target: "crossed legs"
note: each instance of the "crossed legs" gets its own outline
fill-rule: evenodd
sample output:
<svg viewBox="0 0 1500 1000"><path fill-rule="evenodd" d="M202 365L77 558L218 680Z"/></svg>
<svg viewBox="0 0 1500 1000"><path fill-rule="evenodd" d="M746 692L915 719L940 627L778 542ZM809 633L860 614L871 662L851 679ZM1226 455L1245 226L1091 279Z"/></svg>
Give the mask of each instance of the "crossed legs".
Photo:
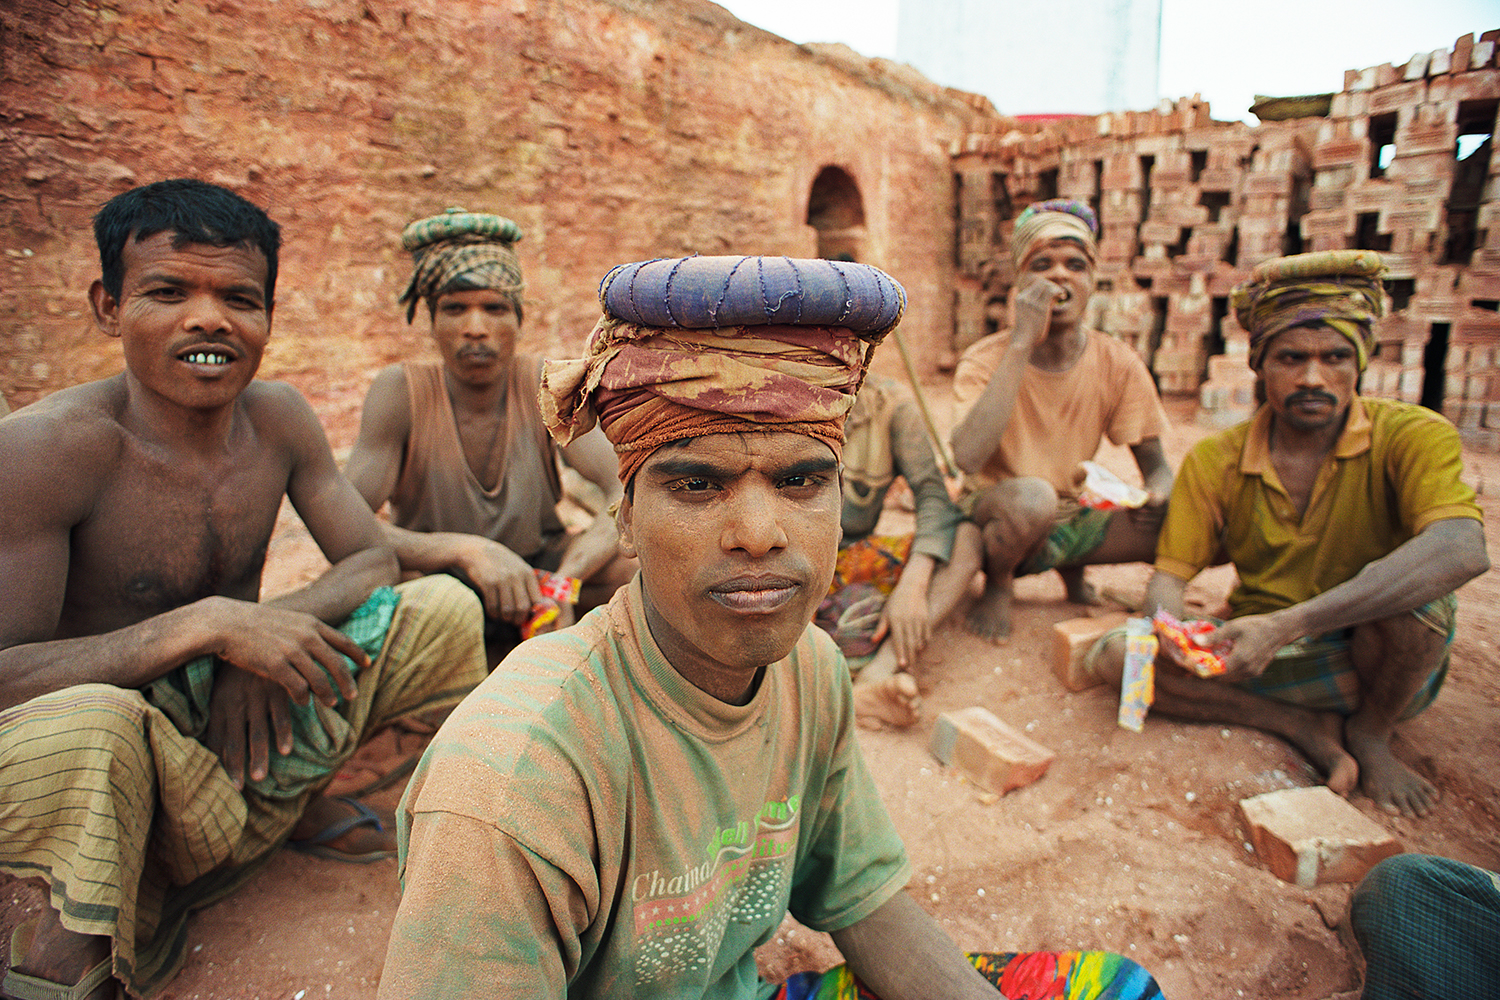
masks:
<svg viewBox="0 0 1500 1000"><path fill-rule="evenodd" d="M1396 723L1441 663L1448 639L1408 612L1355 627L1350 644L1350 657L1359 678L1359 708L1351 715L1276 700L1225 683L1188 674L1159 659L1154 711L1191 721L1245 725L1278 735L1299 748L1326 777L1325 785L1344 796L1358 787L1380 807L1419 817L1430 812L1439 795L1435 787L1396 758L1389 747ZM1099 676L1118 687L1123 670L1124 638L1113 637L1095 661Z"/></svg>

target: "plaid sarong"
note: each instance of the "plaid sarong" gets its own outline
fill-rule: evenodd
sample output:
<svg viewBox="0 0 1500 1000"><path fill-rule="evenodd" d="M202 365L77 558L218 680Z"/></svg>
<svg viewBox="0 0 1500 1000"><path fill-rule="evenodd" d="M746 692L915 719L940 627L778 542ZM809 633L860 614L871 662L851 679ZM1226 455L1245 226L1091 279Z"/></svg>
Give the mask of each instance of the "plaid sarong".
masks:
<svg viewBox="0 0 1500 1000"><path fill-rule="evenodd" d="M378 596L353 626L356 631L379 628L381 636L364 635L380 653L359 677L357 698L304 720L292 757L308 756L302 763L279 762L275 774L301 790L237 791L215 755L140 691L101 684L76 685L0 711L0 872L44 880L68 930L113 938L113 973L133 995L150 995L168 984L184 960L187 916L241 886L289 836L308 802L369 732L399 717L458 702L486 674L479 600L452 577L433 576L404 584L392 595ZM194 670L154 691L175 713L195 717L208 690ZM333 728L332 747L310 747L302 736L325 721Z"/></svg>
<svg viewBox="0 0 1500 1000"><path fill-rule="evenodd" d="M1137 963L1113 952L970 953L967 957L977 970L1009 1000L1160 1000L1162 993L1154 978ZM779 1000L880 1000L844 964L822 973L806 972L792 976L773 996Z"/></svg>
<svg viewBox="0 0 1500 1000"><path fill-rule="evenodd" d="M1500 875L1450 859L1405 853L1382 861L1363 879L1351 899L1350 922L1367 964L1363 1000L1403 1000L1416 997L1463 998L1495 996L1500 986Z"/></svg>
<svg viewBox="0 0 1500 1000"><path fill-rule="evenodd" d="M1039 548L1015 570L1017 576L1033 575L1060 566L1075 564L1097 549L1103 542L1113 512L1080 506L1075 514L1053 528Z"/></svg>
<svg viewBox="0 0 1500 1000"><path fill-rule="evenodd" d="M1360 679L1350 657L1351 628L1298 640L1279 650L1266 670L1258 677L1241 682L1237 686L1260 696L1313 709L1335 711L1345 715L1353 715L1359 708ZM1411 613L1430 629L1445 636L1447 645L1451 648L1456 628L1456 596L1451 593L1414 609ZM1450 655L1446 651L1441 661L1401 715L1402 720L1414 717L1434 701L1446 677Z"/></svg>

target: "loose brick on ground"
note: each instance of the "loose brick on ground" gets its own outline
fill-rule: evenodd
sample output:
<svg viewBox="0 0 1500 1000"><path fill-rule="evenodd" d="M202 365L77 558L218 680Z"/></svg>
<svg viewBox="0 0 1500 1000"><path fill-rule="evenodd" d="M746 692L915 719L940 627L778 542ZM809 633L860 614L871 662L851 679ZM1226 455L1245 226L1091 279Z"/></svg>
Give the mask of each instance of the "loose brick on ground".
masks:
<svg viewBox="0 0 1500 1000"><path fill-rule="evenodd" d="M1356 883L1378 862L1405 849L1389 832L1325 786L1282 789L1243 800L1239 803L1256 853L1279 878L1305 888L1332 882Z"/></svg>
<svg viewBox="0 0 1500 1000"><path fill-rule="evenodd" d="M934 727L930 749L942 764L954 767L975 784L998 795L1031 783L1043 776L1055 757L1054 753L1000 720L989 710L978 705L941 714Z"/></svg>

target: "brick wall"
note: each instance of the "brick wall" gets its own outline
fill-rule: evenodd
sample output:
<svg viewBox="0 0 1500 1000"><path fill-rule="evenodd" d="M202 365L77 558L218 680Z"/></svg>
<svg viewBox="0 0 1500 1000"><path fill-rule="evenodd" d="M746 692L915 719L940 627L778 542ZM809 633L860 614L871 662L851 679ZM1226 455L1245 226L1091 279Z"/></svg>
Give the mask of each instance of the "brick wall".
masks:
<svg viewBox="0 0 1500 1000"><path fill-rule="evenodd" d="M953 227L949 158L952 143L992 111L984 100L937 87L903 66L866 59L841 46L799 46L744 24L705 0L338 0L292 5L266 0L114 0L93 3L17 0L0 11L0 388L15 404L120 369L119 352L92 327L84 294L98 267L87 224L100 203L133 184L188 174L224 184L269 208L286 235L272 344L264 374L362 390L372 366L426 349L425 322L408 329L394 302L410 273L397 239L407 220L454 205L509 214L527 233L518 247L528 282L523 348L554 354L576 351L597 317L596 283L617 262L695 252L815 255L819 240L806 219L812 182L828 166L843 172L859 192L863 223L837 236L905 283L912 303L902 328L921 365L930 370L952 339Z"/></svg>

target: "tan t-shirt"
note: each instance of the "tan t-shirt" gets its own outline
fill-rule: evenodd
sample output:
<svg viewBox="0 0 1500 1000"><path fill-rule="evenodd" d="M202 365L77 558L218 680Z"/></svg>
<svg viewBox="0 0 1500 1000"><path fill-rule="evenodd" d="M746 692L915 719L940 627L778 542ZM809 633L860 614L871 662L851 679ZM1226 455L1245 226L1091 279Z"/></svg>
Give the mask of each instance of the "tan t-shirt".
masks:
<svg viewBox="0 0 1500 1000"><path fill-rule="evenodd" d="M1134 445L1163 434L1169 424L1149 371L1136 353L1121 340L1097 331L1087 331L1087 344L1078 362L1065 372L1048 372L1027 364L1013 413L997 450L978 473L965 476L965 489L970 492L1009 478L1033 476L1045 479L1064 497L1076 497L1080 462L1093 458L1105 436L1116 445ZM961 422L986 388L1009 344L1010 331L1003 331L975 342L962 355L954 377L957 422Z"/></svg>

